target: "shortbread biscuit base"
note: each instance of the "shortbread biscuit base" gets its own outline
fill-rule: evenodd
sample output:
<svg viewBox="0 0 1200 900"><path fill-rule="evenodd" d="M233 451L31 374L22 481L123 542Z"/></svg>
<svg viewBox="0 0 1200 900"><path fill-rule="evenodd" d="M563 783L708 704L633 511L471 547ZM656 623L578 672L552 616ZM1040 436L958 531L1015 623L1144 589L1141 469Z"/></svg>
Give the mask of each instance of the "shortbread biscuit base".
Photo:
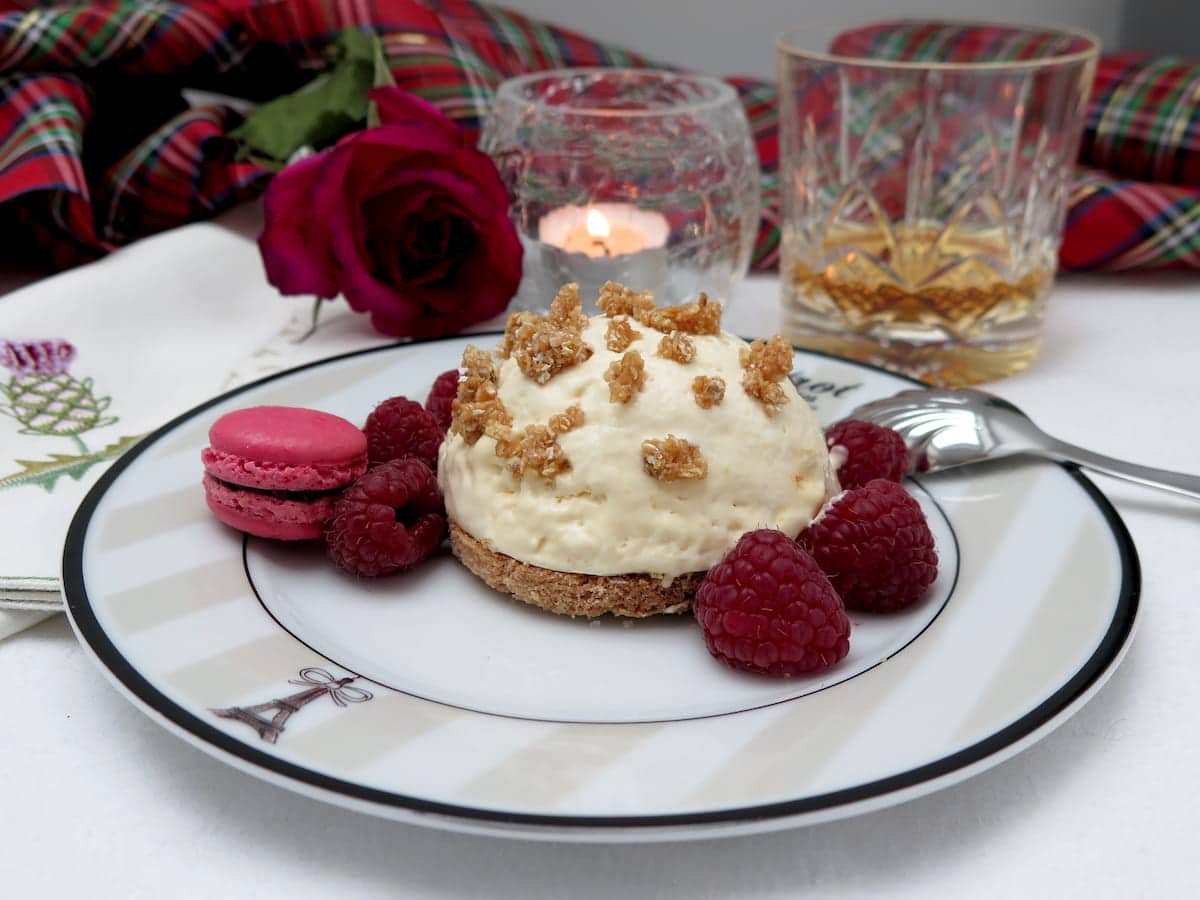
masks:
<svg viewBox="0 0 1200 900"><path fill-rule="evenodd" d="M509 594L526 603L562 615L594 617L610 613L617 616L642 617L666 613L680 613L688 610L705 572L686 573L665 584L661 577L645 574L602 576L557 571L525 563L491 549L450 520L449 529L452 550L463 564L492 588Z"/></svg>

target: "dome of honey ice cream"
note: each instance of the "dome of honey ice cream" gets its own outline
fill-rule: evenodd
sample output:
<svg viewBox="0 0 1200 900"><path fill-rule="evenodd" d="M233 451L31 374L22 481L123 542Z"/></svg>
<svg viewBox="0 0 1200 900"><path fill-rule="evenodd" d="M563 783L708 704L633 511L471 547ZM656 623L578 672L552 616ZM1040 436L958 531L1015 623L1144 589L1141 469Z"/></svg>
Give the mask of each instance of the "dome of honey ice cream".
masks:
<svg viewBox="0 0 1200 900"><path fill-rule="evenodd" d="M547 317L520 312L511 318L505 338L494 353L468 347L452 427L440 451L439 478L451 520L491 549L525 563L559 571L597 575L646 573L669 578L710 568L749 530L775 527L794 537L837 489L819 422L787 378L792 350L781 339L751 344L720 330L720 305L703 301L679 307L656 308L650 295L609 284L601 292L600 307L605 313L589 319L582 314L575 285L564 287Z"/></svg>

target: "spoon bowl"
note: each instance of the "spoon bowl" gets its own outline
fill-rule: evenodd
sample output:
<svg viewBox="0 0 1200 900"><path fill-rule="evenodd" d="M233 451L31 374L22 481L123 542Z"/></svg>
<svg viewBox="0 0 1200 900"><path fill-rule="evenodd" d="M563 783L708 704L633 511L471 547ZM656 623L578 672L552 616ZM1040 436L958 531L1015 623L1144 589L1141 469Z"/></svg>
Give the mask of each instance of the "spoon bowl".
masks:
<svg viewBox="0 0 1200 900"><path fill-rule="evenodd" d="M897 431L906 443L913 472L934 472L1015 454L1030 454L1077 465L1097 472L1200 500L1200 477L1139 465L1110 457L1061 441L1045 433L1020 409L1007 400L978 389L913 389L857 407L848 417L870 421Z"/></svg>

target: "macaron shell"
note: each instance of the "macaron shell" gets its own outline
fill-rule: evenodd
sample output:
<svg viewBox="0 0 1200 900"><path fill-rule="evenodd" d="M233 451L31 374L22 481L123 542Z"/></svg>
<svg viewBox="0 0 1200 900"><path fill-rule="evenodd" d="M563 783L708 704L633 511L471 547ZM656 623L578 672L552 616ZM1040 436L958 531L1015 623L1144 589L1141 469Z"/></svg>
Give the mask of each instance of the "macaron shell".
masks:
<svg viewBox="0 0 1200 900"><path fill-rule="evenodd" d="M358 460L348 463L289 463L266 461L223 451L210 447L202 451L201 457L206 473L218 479L237 485L268 490L325 490L346 486L363 474L368 467L365 454Z"/></svg>
<svg viewBox="0 0 1200 900"><path fill-rule="evenodd" d="M344 464L352 462L367 449L366 437L360 429L345 419L329 413L305 408L277 406L259 406L235 410L222 416L210 427L209 444L216 450L261 461L290 464Z"/></svg>
<svg viewBox="0 0 1200 900"><path fill-rule="evenodd" d="M220 521L236 529L260 537L281 540L300 540L321 538L323 532L323 523L330 517L336 497L332 495L306 500L294 500L238 489L206 475L204 482L206 501L209 508Z"/></svg>
<svg viewBox="0 0 1200 900"><path fill-rule="evenodd" d="M210 447L203 451L202 460L208 473L224 481L251 487L274 490L324 490L347 485L367 469L367 443L364 433L349 421L330 413L298 407L260 406L235 410L220 417L209 429Z"/></svg>

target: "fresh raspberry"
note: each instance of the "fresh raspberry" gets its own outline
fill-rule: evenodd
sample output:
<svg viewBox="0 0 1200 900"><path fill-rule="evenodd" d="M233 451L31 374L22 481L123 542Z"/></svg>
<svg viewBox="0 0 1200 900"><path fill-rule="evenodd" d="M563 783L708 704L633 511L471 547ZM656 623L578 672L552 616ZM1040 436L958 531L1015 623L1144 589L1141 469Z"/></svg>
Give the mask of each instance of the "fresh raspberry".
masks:
<svg viewBox="0 0 1200 900"><path fill-rule="evenodd" d="M426 558L437 548L446 532L444 504L435 476L423 462L412 457L380 464L358 478L336 501L325 535L329 555L338 566L356 575L373 576L388 574L412 567Z"/></svg>
<svg viewBox="0 0 1200 900"><path fill-rule="evenodd" d="M695 597L694 609L710 653L732 667L773 675L789 676L826 668L841 660L848 654L850 625L841 600L814 560L783 532L765 529L746 533L720 563L709 570Z"/></svg>
<svg viewBox="0 0 1200 900"><path fill-rule="evenodd" d="M435 381L425 403L425 408L434 418L444 431L449 429L451 423L452 405L457 393L458 384L460 375L457 369L452 369L440 374Z"/></svg>
<svg viewBox="0 0 1200 900"><path fill-rule="evenodd" d="M900 483L909 468L908 451L903 439L895 430L866 421L847 418L834 424L825 433L827 446L831 449L839 445L847 456L837 471L838 480L844 489L858 488L875 478L881 478Z"/></svg>
<svg viewBox="0 0 1200 900"><path fill-rule="evenodd" d="M372 466L393 460L411 457L419 459L433 471L437 469L438 450L445 433L432 415L416 402L398 395L380 403L368 417L364 429L367 438L369 462Z"/></svg>
<svg viewBox="0 0 1200 900"><path fill-rule="evenodd" d="M862 487L845 492L830 502L813 523L798 536L797 541L815 559L849 608L869 612L889 612L905 607L920 598L936 577L938 561L933 538L922 509L899 483L883 479L874 479Z"/></svg>

